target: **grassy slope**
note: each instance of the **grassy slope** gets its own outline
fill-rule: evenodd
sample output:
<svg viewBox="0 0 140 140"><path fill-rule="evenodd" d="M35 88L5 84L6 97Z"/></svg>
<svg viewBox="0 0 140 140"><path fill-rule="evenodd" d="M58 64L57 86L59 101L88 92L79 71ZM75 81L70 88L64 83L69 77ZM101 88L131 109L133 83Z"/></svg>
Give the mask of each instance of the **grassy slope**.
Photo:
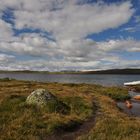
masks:
<svg viewBox="0 0 140 140"><path fill-rule="evenodd" d="M16 139L37 140L41 139L45 137L49 134L51 134L57 130L64 129L71 129L75 124L79 124L90 116L94 113L93 106L92 102L96 101L98 108L98 115L95 126L94 125L89 134L79 137L79 139L84 140L136 140L140 140L140 133L139 135L140 127L140 119L138 118L129 117L118 109L115 104L114 100L123 100L129 98L127 94L127 90L122 88L114 87L107 88L97 85L93 85L81 84L77 85L73 84L44 83L29 82L17 81L14 80L10 81L6 80L4 81L0 81L0 139ZM71 110L69 114L64 114L53 112L46 112L37 108L33 106L28 106L24 103L25 99L31 92L38 88L45 88L54 93L58 98L69 106L70 106Z"/></svg>

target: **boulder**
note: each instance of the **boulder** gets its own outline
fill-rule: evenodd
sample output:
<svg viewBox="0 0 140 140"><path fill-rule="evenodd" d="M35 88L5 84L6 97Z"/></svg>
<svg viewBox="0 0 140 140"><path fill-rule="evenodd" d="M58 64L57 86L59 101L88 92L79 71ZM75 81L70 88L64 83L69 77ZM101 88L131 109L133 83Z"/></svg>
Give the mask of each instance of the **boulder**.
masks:
<svg viewBox="0 0 140 140"><path fill-rule="evenodd" d="M42 108L48 112L50 113L55 112L66 114L68 114L70 111L70 107L65 104L61 101L57 99L57 97L53 95L53 94L48 91L44 89L38 89L34 91L27 97L26 102L29 105L35 105Z"/></svg>
<svg viewBox="0 0 140 140"><path fill-rule="evenodd" d="M48 91L44 89L38 89L34 91L27 97L26 102L28 104L36 105L41 106L45 106L46 105L48 101L52 100L56 100L56 97Z"/></svg>

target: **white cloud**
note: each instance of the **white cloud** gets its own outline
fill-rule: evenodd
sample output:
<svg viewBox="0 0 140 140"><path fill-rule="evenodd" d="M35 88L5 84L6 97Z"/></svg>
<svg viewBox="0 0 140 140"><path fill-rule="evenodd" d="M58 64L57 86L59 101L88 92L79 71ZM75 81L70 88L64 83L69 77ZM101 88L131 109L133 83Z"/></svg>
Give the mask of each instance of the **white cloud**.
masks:
<svg viewBox="0 0 140 140"><path fill-rule="evenodd" d="M52 71L69 70L89 70L104 69L121 68L127 68L129 65L129 68L140 68L139 63L140 65L140 60L121 60L121 59L117 61L111 62L102 63L101 61L82 62L75 63L71 62L59 61L46 61L43 59L39 59L35 60L31 60L25 61L16 60L10 63L8 63L8 66L6 63L0 64L0 69L11 70L37 70L42 71L47 70Z"/></svg>
<svg viewBox="0 0 140 140"><path fill-rule="evenodd" d="M13 55L0 54L0 64L6 63L6 64L10 62L13 62L15 58Z"/></svg>
<svg viewBox="0 0 140 140"><path fill-rule="evenodd" d="M120 31L124 32L122 31L131 32L139 32L140 30L140 16L136 15L138 16L134 16L134 23L130 26L124 28L123 27Z"/></svg>
<svg viewBox="0 0 140 140"><path fill-rule="evenodd" d="M27 1L24 1L24 5L23 8L14 11L15 17L16 18L15 23L17 28L29 27L30 28L37 28L48 31L48 32L52 33L54 37L58 40L82 38L88 35L89 34L102 32L104 30L111 28L115 28L125 23L130 19L134 12L134 11L135 10L130 7L132 6L130 2L125 2L118 4L109 4L111 5L95 3L91 5L87 4L81 5L77 5L73 2L70 2L70 0L66 0L66 2L62 1L61 3L56 6L56 5L55 1L50 2L46 1L40 1L40 5L39 3L37 7L35 3L36 11L33 6L29 9ZM50 9L56 8L60 8L61 9L57 10L52 10ZM42 8L45 6L49 8ZM48 7L49 4L50 7Z"/></svg>
<svg viewBox="0 0 140 140"><path fill-rule="evenodd" d="M10 65L15 63L15 56L2 53L0 53L0 70L10 70L11 68L11 66ZM15 66L16 66L16 65L15 64Z"/></svg>
<svg viewBox="0 0 140 140"><path fill-rule="evenodd" d="M130 1L124 2L118 4L118 3L108 5L104 3L85 4L81 5L75 4L80 0L58 0L60 1L54 0L11 0L13 1L6 0L2 0L1 4L0 9L4 9L9 8L16 9L12 12L14 12L15 20L16 27L21 29L25 27L34 28L38 28L44 30L45 30L53 34L54 38L59 39L72 39L84 37L89 34L94 33L98 33L104 30L111 28L115 28L125 23L130 19L134 12L134 9L131 9L132 5Z"/></svg>
<svg viewBox="0 0 140 140"><path fill-rule="evenodd" d="M128 27L121 29L121 31L134 32L136 32L137 28L136 30L136 27Z"/></svg>
<svg viewBox="0 0 140 140"><path fill-rule="evenodd" d="M122 51L127 52L135 52L140 51L140 42L133 39L121 40L112 40L100 42L96 42L91 39L86 39L85 37L90 34L97 33L101 32L105 30L118 27L129 21L133 14L134 10L130 1L123 2L119 3L110 4L100 3L86 4L84 0L17 0L1 0L0 11L0 15L2 15L2 11L8 8L13 9L15 28L18 29L28 28L33 29L37 29L48 32L54 39L54 41L45 37L40 33L22 33L18 36L14 36L13 33L12 25L0 19L0 32L3 32L0 35L0 50L3 54L0 55L0 69L21 69L44 70L52 70L52 71L68 69L76 70L89 69L102 69L116 67L131 66L130 61L125 60L117 53ZM77 1L83 1L84 4L77 5ZM140 61L135 61L135 66ZM113 52L117 52L115 56ZM13 56L9 55L11 52Z"/></svg>
<svg viewBox="0 0 140 140"><path fill-rule="evenodd" d="M42 41L39 43L39 40L36 35L35 39L28 36L23 36L21 42L24 40L26 47L21 45L20 47L20 42L18 43L13 43L9 45L12 45L6 48L5 52L9 51L10 52L21 53L25 58L25 54L31 56L35 55L36 53L36 56L42 56L42 58L38 58L38 57L31 60L16 60L16 59L10 63L8 63L8 67L15 70L16 69L21 69L42 70L49 70L53 71L62 70L78 70L99 69L116 68L135 67L139 67L140 65L139 64L140 60L129 60L125 59L120 56L119 52L136 52L139 50L140 46L140 42L135 40L130 39L126 40L112 40L105 42L95 42L91 40L88 39L84 41L82 40L75 40L74 43L75 46L73 48L73 42L69 41L60 43L64 45L61 49L61 45L51 44L44 46L35 46L31 46L31 51L29 45L30 44L34 44L34 40L38 44L41 44ZM33 34L32 37L34 36L35 38L35 34ZM5 48L0 48L1 50ZM19 48L18 50L15 48ZM10 49L8 48L13 47ZM49 56L49 58L46 57ZM4 61L1 62L4 63ZM116 52L118 53L113 53Z"/></svg>
<svg viewBox="0 0 140 140"><path fill-rule="evenodd" d="M0 41L6 41L10 39L13 34L12 28L11 25L0 19Z"/></svg>
<svg viewBox="0 0 140 140"><path fill-rule="evenodd" d="M4 52L12 52L24 55L38 56L47 55L45 54L52 55L51 52L51 50L54 54L53 48L53 46L54 48L56 43L48 40L48 39L42 37L38 34L25 34L17 37L13 37L12 36L11 41L6 41L8 42L2 41L0 43L0 50ZM51 49L50 47L51 45Z"/></svg>
<svg viewBox="0 0 140 140"><path fill-rule="evenodd" d="M125 39L120 40L110 40L106 42L99 42L98 45L101 50L106 51L116 51L123 52L121 51L132 52L140 52L140 41L132 39Z"/></svg>

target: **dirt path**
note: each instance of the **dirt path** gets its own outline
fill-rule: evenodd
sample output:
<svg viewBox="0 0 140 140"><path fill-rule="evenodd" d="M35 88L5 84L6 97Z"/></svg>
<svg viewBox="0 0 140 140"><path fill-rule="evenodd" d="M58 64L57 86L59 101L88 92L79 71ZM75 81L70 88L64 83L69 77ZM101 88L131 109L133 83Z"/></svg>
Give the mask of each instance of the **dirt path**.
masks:
<svg viewBox="0 0 140 140"><path fill-rule="evenodd" d="M95 108L97 109L93 111L95 111L93 115L94 116L91 116L88 120L84 122L78 127L72 131L64 131L60 133L58 133L47 138L46 140L74 140L79 136L81 136L88 133L93 127L95 125L98 109L98 107ZM93 104L97 106L95 103Z"/></svg>

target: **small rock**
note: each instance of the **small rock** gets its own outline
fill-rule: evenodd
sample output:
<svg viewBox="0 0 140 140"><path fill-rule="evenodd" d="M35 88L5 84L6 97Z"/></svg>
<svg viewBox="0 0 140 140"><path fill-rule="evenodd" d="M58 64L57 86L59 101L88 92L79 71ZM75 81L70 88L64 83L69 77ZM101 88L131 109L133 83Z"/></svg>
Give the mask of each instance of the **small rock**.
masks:
<svg viewBox="0 0 140 140"><path fill-rule="evenodd" d="M137 95L133 97L135 100L140 100L140 95Z"/></svg>

